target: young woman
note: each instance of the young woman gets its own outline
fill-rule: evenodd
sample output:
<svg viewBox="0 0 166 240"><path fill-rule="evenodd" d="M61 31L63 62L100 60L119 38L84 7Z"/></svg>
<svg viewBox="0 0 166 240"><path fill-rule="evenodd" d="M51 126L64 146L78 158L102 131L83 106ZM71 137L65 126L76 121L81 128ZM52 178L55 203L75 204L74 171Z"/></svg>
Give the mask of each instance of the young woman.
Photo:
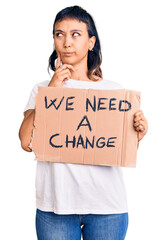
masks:
<svg viewBox="0 0 166 240"><path fill-rule="evenodd" d="M38 240L55 240L64 239L71 240L80 240L82 235L84 240L97 240L101 239L110 240L120 240L125 239L128 226L128 210L126 192L123 180L122 172L120 167L60 163L42 162L38 161L36 172L36 229ZM85 10L78 6L72 6L64 9L59 12L56 17L53 26L54 50L49 59L49 67L55 72L50 81L44 81L35 85L32 90L29 100L24 110L24 119L20 128L19 134L22 148L26 151L31 152L30 143L32 133L35 114L35 96L38 91L38 86L81 88L108 89L122 89L123 87L118 83L103 79L101 67L102 58L99 38L93 18ZM143 112L140 110L134 114L133 123L135 130L139 132L138 138L139 142L147 132L148 124Z"/></svg>

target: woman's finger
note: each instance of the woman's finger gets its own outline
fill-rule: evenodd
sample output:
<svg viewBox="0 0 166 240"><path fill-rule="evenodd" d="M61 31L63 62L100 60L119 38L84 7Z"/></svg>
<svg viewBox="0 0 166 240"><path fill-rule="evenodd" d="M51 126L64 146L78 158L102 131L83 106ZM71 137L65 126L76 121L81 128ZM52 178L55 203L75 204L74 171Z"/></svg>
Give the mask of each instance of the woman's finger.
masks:
<svg viewBox="0 0 166 240"><path fill-rule="evenodd" d="M142 119L142 117L140 116L136 116L138 117L134 117L134 122L136 122Z"/></svg>
<svg viewBox="0 0 166 240"><path fill-rule="evenodd" d="M143 111L142 110L138 110L134 115L134 117L136 117L140 115L143 115Z"/></svg>
<svg viewBox="0 0 166 240"><path fill-rule="evenodd" d="M67 67L66 69L62 69L59 74L60 78L61 77L66 74L68 74L70 79L71 75L71 73L69 69Z"/></svg>
<svg viewBox="0 0 166 240"><path fill-rule="evenodd" d="M145 127L142 125L140 125L134 129L136 129L136 131L141 131L141 132L145 131Z"/></svg>
<svg viewBox="0 0 166 240"><path fill-rule="evenodd" d="M57 50L57 57L58 55L56 65L56 69L58 69L61 64L61 57L59 52Z"/></svg>
<svg viewBox="0 0 166 240"><path fill-rule="evenodd" d="M66 73L61 76L62 78L62 82L68 80L70 77L69 73Z"/></svg>
<svg viewBox="0 0 166 240"><path fill-rule="evenodd" d="M140 120L144 120L144 116L145 115L141 114L134 117L134 122L136 122Z"/></svg>
<svg viewBox="0 0 166 240"><path fill-rule="evenodd" d="M137 121L133 124L135 128L136 127L139 125L144 125L144 121L143 120L139 120Z"/></svg>
<svg viewBox="0 0 166 240"><path fill-rule="evenodd" d="M69 68L71 70L75 71L74 67L72 65L66 64L61 65L61 69L60 67L61 71L63 69Z"/></svg>

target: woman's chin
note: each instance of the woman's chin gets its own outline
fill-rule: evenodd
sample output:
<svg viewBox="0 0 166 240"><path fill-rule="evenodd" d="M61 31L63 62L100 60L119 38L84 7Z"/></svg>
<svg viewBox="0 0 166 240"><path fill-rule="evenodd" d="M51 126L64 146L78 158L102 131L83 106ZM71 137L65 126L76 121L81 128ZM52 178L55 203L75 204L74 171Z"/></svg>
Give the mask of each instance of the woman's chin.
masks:
<svg viewBox="0 0 166 240"><path fill-rule="evenodd" d="M75 64L75 60L74 62L73 59L70 58L66 59L68 58L62 60L63 65L64 64L72 64L70 65Z"/></svg>

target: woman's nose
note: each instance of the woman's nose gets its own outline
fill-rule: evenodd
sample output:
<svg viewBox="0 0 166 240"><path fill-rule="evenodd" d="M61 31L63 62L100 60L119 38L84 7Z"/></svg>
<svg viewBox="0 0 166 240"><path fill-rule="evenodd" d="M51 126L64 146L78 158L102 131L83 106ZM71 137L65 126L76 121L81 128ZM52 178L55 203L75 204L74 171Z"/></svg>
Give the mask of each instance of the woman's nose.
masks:
<svg viewBox="0 0 166 240"><path fill-rule="evenodd" d="M72 44L72 40L70 36L66 36L64 40L64 47L70 47Z"/></svg>

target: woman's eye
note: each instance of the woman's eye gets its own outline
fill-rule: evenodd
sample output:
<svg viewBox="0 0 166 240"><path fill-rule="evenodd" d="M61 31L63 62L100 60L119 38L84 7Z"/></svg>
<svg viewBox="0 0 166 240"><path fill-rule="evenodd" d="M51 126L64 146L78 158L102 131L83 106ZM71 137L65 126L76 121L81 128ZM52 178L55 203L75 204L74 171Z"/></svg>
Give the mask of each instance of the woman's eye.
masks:
<svg viewBox="0 0 166 240"><path fill-rule="evenodd" d="M75 33L79 35L81 35L77 32L72 33L75 34Z"/></svg>
<svg viewBox="0 0 166 240"><path fill-rule="evenodd" d="M63 34L61 33L57 33L56 36L60 36L57 34Z"/></svg>
<svg viewBox="0 0 166 240"><path fill-rule="evenodd" d="M59 34L63 34L61 33L57 33L56 35L58 38ZM73 34L77 34L80 35L78 32L74 32Z"/></svg>

